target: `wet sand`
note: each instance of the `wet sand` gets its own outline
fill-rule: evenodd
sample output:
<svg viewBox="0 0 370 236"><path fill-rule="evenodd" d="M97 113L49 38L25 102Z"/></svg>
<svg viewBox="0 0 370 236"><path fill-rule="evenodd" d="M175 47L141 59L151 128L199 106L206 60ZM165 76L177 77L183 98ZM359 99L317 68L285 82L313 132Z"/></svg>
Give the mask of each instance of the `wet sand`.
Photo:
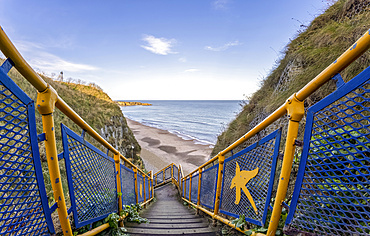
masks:
<svg viewBox="0 0 370 236"><path fill-rule="evenodd" d="M141 156L144 162L146 169L149 171L153 169L155 173L159 170L172 163L181 164L185 175L189 173L209 159L212 149L209 145L196 144L193 140L185 140L167 131L147 126L135 121L126 118L127 121L130 128L133 132L142 149Z"/></svg>

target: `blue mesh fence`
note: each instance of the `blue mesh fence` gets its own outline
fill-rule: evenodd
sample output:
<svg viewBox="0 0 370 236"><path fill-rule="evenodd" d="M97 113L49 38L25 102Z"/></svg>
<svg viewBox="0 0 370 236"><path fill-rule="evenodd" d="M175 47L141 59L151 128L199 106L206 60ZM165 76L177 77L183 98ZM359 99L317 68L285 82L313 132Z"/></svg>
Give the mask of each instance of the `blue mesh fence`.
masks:
<svg viewBox="0 0 370 236"><path fill-rule="evenodd" d="M147 201L150 197L149 188L149 182L147 177L145 177L145 198Z"/></svg>
<svg viewBox="0 0 370 236"><path fill-rule="evenodd" d="M64 152L66 163L67 176L75 226L78 228L104 218L113 212L117 212L117 208L118 204L117 199L116 177L114 160L99 150L76 134L66 126L62 125L62 133Z"/></svg>
<svg viewBox="0 0 370 236"><path fill-rule="evenodd" d="M191 201L196 204L198 200L198 186L199 178L199 174L195 174L197 175L192 176L191 187Z"/></svg>
<svg viewBox="0 0 370 236"><path fill-rule="evenodd" d="M122 204L125 205L136 204L135 187L135 176L134 171L126 167L121 164L120 167L121 188L122 194Z"/></svg>
<svg viewBox="0 0 370 236"><path fill-rule="evenodd" d="M182 197L185 197L186 192L186 188L185 184L186 184L185 180L182 180Z"/></svg>
<svg viewBox="0 0 370 236"><path fill-rule="evenodd" d="M0 69L0 145L0 235L45 235L50 233L54 233L54 229L51 218L43 179L37 140L34 106L33 102L4 72L3 68L8 64L7 60Z"/></svg>
<svg viewBox="0 0 370 236"><path fill-rule="evenodd" d="M277 158L279 150L280 136L280 129L255 143L238 153L225 160L223 180L221 196L220 212L235 217L244 214L247 221L260 226L264 225L270 201L274 178Z"/></svg>
<svg viewBox="0 0 370 236"><path fill-rule="evenodd" d="M370 235L370 200L370 128L369 124L370 110L370 68L367 69L308 110L305 133L303 152L290 211L286 223L286 231L305 234L307 231L311 235Z"/></svg>
<svg viewBox="0 0 370 236"><path fill-rule="evenodd" d="M156 176L157 180L157 185L163 182L163 171L159 172Z"/></svg>
<svg viewBox="0 0 370 236"><path fill-rule="evenodd" d="M173 174L176 181L180 181L178 179L178 167L175 165L173 165Z"/></svg>
<svg viewBox="0 0 370 236"><path fill-rule="evenodd" d="M170 166L166 168L165 171L165 180L171 179L171 166Z"/></svg>
<svg viewBox="0 0 370 236"><path fill-rule="evenodd" d="M218 172L218 164L217 164L203 171L201 176L200 203L200 204L212 209L214 209L214 205L216 189Z"/></svg>
<svg viewBox="0 0 370 236"><path fill-rule="evenodd" d="M152 187L152 182L153 181L149 180L149 195L151 199L152 197L152 191L153 185Z"/></svg>
<svg viewBox="0 0 370 236"><path fill-rule="evenodd" d="M144 202L144 179L141 173L138 172L137 175L137 181L138 197L138 203L140 203Z"/></svg>
<svg viewBox="0 0 370 236"><path fill-rule="evenodd" d="M190 192L189 193L190 189L190 178L187 178L186 181L186 187L185 198L189 200L189 196Z"/></svg>

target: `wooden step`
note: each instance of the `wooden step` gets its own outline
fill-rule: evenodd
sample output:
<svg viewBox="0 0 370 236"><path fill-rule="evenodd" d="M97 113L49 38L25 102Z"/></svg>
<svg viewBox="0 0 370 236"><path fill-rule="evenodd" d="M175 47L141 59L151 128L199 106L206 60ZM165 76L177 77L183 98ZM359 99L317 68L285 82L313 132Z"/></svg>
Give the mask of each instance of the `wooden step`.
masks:
<svg viewBox="0 0 370 236"><path fill-rule="evenodd" d="M210 235L216 235L211 229L207 228L186 229L156 229L138 228L127 228L127 233L132 234L151 235L194 235L207 233Z"/></svg>
<svg viewBox="0 0 370 236"><path fill-rule="evenodd" d="M178 223L176 224L185 223L196 223L203 222L203 219L199 218L187 219L152 219L154 218L150 219L150 223L158 223L156 224L163 223Z"/></svg>
<svg viewBox="0 0 370 236"><path fill-rule="evenodd" d="M125 223L125 227L130 235L174 235L172 236L178 235L211 236L215 236L216 234L212 229L208 227L209 225L208 221L195 214L195 211L182 204L182 202L175 186L170 183L159 188L155 189L155 193L157 201L150 205L140 213L140 216L148 219L151 222L146 224L129 223Z"/></svg>
<svg viewBox="0 0 370 236"><path fill-rule="evenodd" d="M202 228L206 228L208 227L208 223L199 222L197 223L168 223L160 224L151 222L149 223L144 223L140 224L136 223L126 223L125 225L126 227L139 228L144 228L163 229L183 229Z"/></svg>

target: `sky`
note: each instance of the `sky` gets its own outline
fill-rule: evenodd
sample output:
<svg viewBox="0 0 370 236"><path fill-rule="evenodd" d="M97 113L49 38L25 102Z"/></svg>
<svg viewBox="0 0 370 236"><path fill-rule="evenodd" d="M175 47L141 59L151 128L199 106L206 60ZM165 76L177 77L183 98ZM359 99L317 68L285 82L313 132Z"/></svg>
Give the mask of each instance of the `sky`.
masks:
<svg viewBox="0 0 370 236"><path fill-rule="evenodd" d="M307 25L327 8L330 0L266 0L262 1L250 0L108 0L104 1L84 0L73 1L69 0L0 0L0 25L29 64L37 71L56 77L63 70L64 79L82 80L88 83L97 83L113 100L243 100L257 90L262 79L267 76L278 60L282 57L285 46Z"/></svg>

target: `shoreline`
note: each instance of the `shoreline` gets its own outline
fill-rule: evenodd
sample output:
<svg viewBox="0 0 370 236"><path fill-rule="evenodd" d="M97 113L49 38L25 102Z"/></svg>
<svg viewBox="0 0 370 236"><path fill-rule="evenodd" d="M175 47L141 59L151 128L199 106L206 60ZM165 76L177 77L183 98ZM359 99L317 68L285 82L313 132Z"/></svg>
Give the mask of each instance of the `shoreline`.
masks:
<svg viewBox="0 0 370 236"><path fill-rule="evenodd" d="M168 131L148 126L135 121L131 120L126 117L127 123L141 147L141 157L147 170L153 170L155 173L173 162L177 165L181 164L185 176L186 175L210 159L212 148L208 145L196 143L196 140L185 140L175 134L171 133Z"/></svg>

